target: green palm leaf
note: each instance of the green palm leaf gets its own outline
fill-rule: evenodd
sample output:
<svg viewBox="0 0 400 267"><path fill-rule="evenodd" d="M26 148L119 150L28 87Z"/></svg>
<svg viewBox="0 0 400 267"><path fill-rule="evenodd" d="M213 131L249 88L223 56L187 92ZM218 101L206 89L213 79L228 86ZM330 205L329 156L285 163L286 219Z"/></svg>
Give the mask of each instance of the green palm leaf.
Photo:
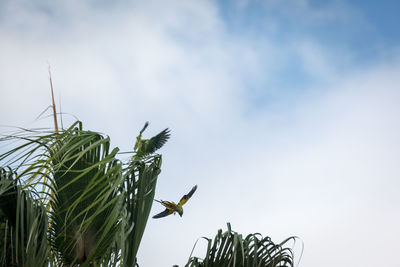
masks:
<svg viewBox="0 0 400 267"><path fill-rule="evenodd" d="M110 150L110 139L97 133L83 130L81 122L77 122L67 129L57 133L23 129L14 135L1 138L3 142L17 142L16 147L0 156L0 166L10 165L12 170L20 173L10 180L19 181L22 189L27 190L26 200L36 203L40 206L49 220L48 235L51 248L46 257L50 261L50 265L89 266L134 266L136 262L136 254L145 229L146 224L153 201L155 188L161 165L161 156L156 154L148 155L144 159L138 158L125 164L117 159L118 148ZM2 229L0 237L7 240L8 230ZM5 242L4 250L8 251L13 245L9 242ZM0 216L5 217L5 213L0 208ZM7 187L3 191L7 193L11 187ZM29 266L44 266L41 264L33 264ZM15 208L5 211L12 213Z"/></svg>
<svg viewBox="0 0 400 267"><path fill-rule="evenodd" d="M161 156L158 155L153 157L150 162L141 162L133 161L125 173L125 187L126 197L124 198L127 214L127 222L125 228L125 234L126 234L124 246L122 252L123 266L135 266L136 262L136 257L140 242L142 238L152 205L158 176L161 171Z"/></svg>
<svg viewBox="0 0 400 267"><path fill-rule="evenodd" d="M47 235L48 219L45 208L38 202L33 199L29 192L24 191L17 183L15 179L16 173L8 169L0 168L0 236L1 240L0 245L0 266L44 266L48 263L49 247L47 240Z"/></svg>
<svg viewBox="0 0 400 267"><path fill-rule="evenodd" d="M269 237L264 238L259 234L250 234L245 238L243 239L242 235L232 231L229 222L228 224L228 231L222 233L222 230L219 230L214 240L208 238L204 238L208 243L206 255L203 259L191 255L186 266L189 267L216 267L220 266L229 267L276 267L281 266L290 267L294 266L292 249L282 247L291 240L295 241L297 237L291 237L278 244L273 243Z"/></svg>
<svg viewBox="0 0 400 267"><path fill-rule="evenodd" d="M120 211L122 207L122 195L117 193L123 182L121 171L123 166L115 157L118 149L109 152L109 140L94 132L84 131L79 128L73 128L69 134L59 137L50 150L50 155L54 187L53 196L51 203L52 211L51 221L52 225L51 238L54 247L59 253L65 263L69 264L100 261L105 254L109 252L120 226L119 223Z"/></svg>

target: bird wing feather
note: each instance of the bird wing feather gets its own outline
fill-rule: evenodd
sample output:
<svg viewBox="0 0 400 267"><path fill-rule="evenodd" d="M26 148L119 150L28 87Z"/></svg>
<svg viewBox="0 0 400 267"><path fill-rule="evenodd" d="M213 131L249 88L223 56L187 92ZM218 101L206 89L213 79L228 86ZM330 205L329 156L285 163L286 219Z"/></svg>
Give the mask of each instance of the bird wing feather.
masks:
<svg viewBox="0 0 400 267"><path fill-rule="evenodd" d="M149 139L146 145L144 153L147 154L151 154L155 152L155 151L159 149L167 142L170 137L170 130L167 128L165 129L155 136Z"/></svg>
<svg viewBox="0 0 400 267"><path fill-rule="evenodd" d="M159 218L165 217L173 213L173 211L167 208L162 212L153 216L152 218L156 219Z"/></svg>
<svg viewBox="0 0 400 267"><path fill-rule="evenodd" d="M195 185L190 191L190 192L182 197L178 204L178 205L182 206L183 205L189 200L197 189L197 185Z"/></svg>

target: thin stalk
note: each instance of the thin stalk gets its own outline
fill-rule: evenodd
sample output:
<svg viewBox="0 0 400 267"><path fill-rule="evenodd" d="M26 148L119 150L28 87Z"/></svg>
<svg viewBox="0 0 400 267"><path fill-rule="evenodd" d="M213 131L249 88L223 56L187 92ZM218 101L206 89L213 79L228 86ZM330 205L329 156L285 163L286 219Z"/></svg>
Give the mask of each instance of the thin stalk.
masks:
<svg viewBox="0 0 400 267"><path fill-rule="evenodd" d="M53 87L51 74L50 67L49 65L49 71L48 69L49 75L49 77L51 89L52 100L53 116L54 120L55 132L58 133L58 127L57 118L56 107L54 97L54 92Z"/></svg>

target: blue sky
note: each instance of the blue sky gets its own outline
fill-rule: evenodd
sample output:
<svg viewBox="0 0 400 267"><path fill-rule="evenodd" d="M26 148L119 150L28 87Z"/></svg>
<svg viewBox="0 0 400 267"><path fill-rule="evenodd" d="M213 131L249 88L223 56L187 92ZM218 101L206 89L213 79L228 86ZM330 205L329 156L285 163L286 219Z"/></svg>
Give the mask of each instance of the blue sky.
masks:
<svg viewBox="0 0 400 267"><path fill-rule="evenodd" d="M86 128L109 134L114 145L125 151L131 150L136 136L145 121L152 123L146 133L150 136L167 127L172 128L172 138L163 149L163 169L156 191L157 198L177 200L195 184L200 187L186 207L183 218L175 216L149 222L138 257L141 266L183 266L197 237L214 235L230 221L234 229L244 234L255 232L270 236L278 242L289 236L297 235L305 242L304 254L299 266L315 267L320 266L396 266L397 262L386 255L397 255L400 218L399 176L400 122L400 70L398 17L400 6L396 1L311 1L304 0L230 1L26 1L0 1L0 124L29 127L52 126L51 118L35 119L50 103L47 67L50 62L57 97L62 105L64 123L71 123L77 115ZM154 204L152 214L159 212L161 208Z"/></svg>

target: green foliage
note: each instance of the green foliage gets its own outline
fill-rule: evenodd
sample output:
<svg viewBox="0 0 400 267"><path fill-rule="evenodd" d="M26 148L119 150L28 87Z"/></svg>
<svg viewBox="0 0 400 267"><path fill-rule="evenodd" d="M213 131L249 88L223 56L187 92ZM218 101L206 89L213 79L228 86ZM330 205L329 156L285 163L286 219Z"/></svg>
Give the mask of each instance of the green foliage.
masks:
<svg viewBox="0 0 400 267"><path fill-rule="evenodd" d="M245 238L240 234L231 230L230 224L228 222L228 230L224 234L220 228L214 240L204 237L208 244L206 255L203 259L191 255L185 267L218 267L222 266L227 267L277 267L279 266L290 267L294 266L292 249L282 247L291 240L295 241L296 237L291 237L278 244L273 243L269 237L262 237L261 234L250 234ZM192 254L196 245L193 247Z"/></svg>
<svg viewBox="0 0 400 267"><path fill-rule="evenodd" d="M14 179L16 175L11 169L6 169L0 168L0 262L0 266L44 266L48 263L49 247L47 241L47 230L48 224L46 211L43 206L38 203L26 192L22 190L20 186L17 186Z"/></svg>
<svg viewBox="0 0 400 267"><path fill-rule="evenodd" d="M133 158L124 163L117 158L118 148L110 149L110 139L98 133L83 130L81 122L76 122L69 128L57 133L22 129L18 133L0 138L0 143L13 144L14 148L0 155L0 266L120 266L127 267L138 266L136 257L145 229L153 202L158 176L161 171L162 157L154 152L165 144L170 136L168 128L149 139L142 139L142 134L147 127L147 122L136 139ZM208 246L205 258L190 257L186 267L199 266L209 267L226 266L265 266L269 267L286 266L293 266L293 255L291 249L283 247L292 237L279 244L274 244L268 236L264 238L259 234L252 234L243 239L242 235L232 231L228 223L228 231L224 233L220 229L214 240L206 238ZM179 201L181 206L194 193L195 187Z"/></svg>
<svg viewBox="0 0 400 267"><path fill-rule="evenodd" d="M124 200L127 214L126 215L127 220L126 221L125 232L126 236L124 245L121 258L124 266L134 266L136 263L136 257L140 242L142 238L153 202L157 178L161 170L161 156L157 155L148 163L137 161L132 162L130 167L126 171L124 176L125 178L124 188L126 193Z"/></svg>
<svg viewBox="0 0 400 267"><path fill-rule="evenodd" d="M117 234L120 230L120 212L122 208L122 195L118 190L123 182L122 175L122 164L114 157L119 149L109 150L109 140L96 133L85 131L79 128L72 128L68 135L59 136L51 147L48 159L51 167L53 184L54 188L51 200L51 239L54 247L65 263L70 264L101 261L103 256L109 253Z"/></svg>
<svg viewBox="0 0 400 267"><path fill-rule="evenodd" d="M125 163L116 158L118 148L110 149L110 139L98 133L83 130L81 122L77 122L69 128L58 133L26 130L1 138L0 142L18 142L16 147L0 155L1 178L0 189L0 237L2 239L0 264L6 266L45 266L47 262L51 265L86 266L135 266L137 252L142 238L153 201L157 178L161 170L161 156L153 153L146 153ZM166 142L165 137L162 144L157 143L157 150Z"/></svg>

